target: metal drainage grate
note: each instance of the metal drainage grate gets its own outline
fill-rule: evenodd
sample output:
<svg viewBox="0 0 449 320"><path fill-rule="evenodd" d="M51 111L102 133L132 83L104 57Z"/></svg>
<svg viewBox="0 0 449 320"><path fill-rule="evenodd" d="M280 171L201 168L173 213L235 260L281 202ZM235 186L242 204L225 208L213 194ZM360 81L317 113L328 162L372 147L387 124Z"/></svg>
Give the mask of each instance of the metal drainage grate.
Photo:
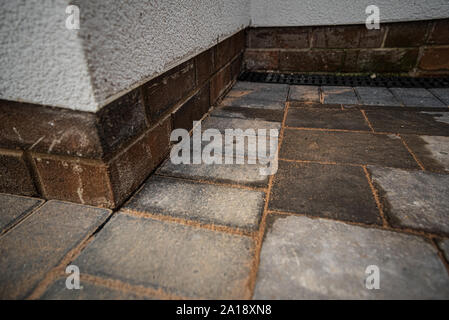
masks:
<svg viewBox="0 0 449 320"><path fill-rule="evenodd" d="M359 86L380 87L430 88L449 88L449 77L431 78L394 77L384 77L380 76L375 78L374 79L368 76L350 76L328 75L293 74L268 73L254 72L246 71L239 76L238 80L244 81L270 83L274 83L298 85L340 86L348 86L355 87Z"/></svg>

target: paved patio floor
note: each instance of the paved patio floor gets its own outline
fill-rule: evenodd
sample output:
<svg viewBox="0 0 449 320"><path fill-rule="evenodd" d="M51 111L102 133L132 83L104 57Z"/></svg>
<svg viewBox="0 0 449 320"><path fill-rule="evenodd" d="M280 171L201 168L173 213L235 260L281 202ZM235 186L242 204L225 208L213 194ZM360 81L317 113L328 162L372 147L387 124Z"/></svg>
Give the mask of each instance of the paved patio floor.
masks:
<svg viewBox="0 0 449 320"><path fill-rule="evenodd" d="M202 130L211 129L273 129L280 133L265 140L278 139L278 159L278 171L273 175L260 174L267 165L254 160L247 151L232 156L233 164L174 164L168 159L119 210L114 211L58 201L48 201L4 194L0 195L0 299L11 299L289 299L449 299L449 89L369 88L295 86L238 82L222 102L201 123ZM79 267L81 288L69 290L66 286L68 265Z"/></svg>

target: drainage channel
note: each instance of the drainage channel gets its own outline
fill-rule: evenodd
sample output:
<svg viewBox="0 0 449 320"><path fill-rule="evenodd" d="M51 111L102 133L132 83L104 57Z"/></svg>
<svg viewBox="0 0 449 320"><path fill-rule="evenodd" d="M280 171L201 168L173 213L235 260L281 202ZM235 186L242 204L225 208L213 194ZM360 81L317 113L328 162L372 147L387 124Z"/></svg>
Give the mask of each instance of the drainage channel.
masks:
<svg viewBox="0 0 449 320"><path fill-rule="evenodd" d="M331 75L292 74L273 73L253 72L246 71L241 74L238 79L241 81L245 81L267 83L274 83L298 85L340 86L347 86L356 87L360 86L379 87L392 87L415 88L449 88L449 77L427 78L421 77L385 77L379 76L375 78L371 78L370 76L353 76Z"/></svg>

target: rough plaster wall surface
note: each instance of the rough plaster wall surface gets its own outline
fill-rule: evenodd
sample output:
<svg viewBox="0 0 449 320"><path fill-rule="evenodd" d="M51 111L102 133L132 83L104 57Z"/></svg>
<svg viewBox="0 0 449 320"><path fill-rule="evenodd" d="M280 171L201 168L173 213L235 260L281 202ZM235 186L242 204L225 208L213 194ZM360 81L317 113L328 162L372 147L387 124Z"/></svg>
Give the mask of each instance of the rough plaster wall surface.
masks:
<svg viewBox="0 0 449 320"><path fill-rule="evenodd" d="M101 106L134 87L166 71L180 63L214 45L223 39L248 26L250 21L250 13L249 0L176 0L144 1L140 0L128 1L115 0L105 1L80 0L72 2L80 7L81 17L80 35L83 40L96 98Z"/></svg>
<svg viewBox="0 0 449 320"><path fill-rule="evenodd" d="M89 74L81 42L76 30L68 30L65 26L67 0L0 0L0 98L8 100L21 101L88 111L95 111L97 107L94 98Z"/></svg>
<svg viewBox="0 0 449 320"><path fill-rule="evenodd" d="M368 5L377 5L380 10L380 22L389 22L408 21L432 19L445 18L449 17L449 0L429 0L425 1L413 0L340 0L251 0L251 12L252 26L258 27L267 26L299 26L353 24L365 23L366 18L365 9Z"/></svg>
<svg viewBox="0 0 449 320"><path fill-rule="evenodd" d="M0 99L22 101L84 111L96 112L104 105L144 82L164 72L249 25L250 19L249 0L105 0L0 0ZM68 30L65 26L66 15L65 10L68 4L78 5L80 10L80 30Z"/></svg>

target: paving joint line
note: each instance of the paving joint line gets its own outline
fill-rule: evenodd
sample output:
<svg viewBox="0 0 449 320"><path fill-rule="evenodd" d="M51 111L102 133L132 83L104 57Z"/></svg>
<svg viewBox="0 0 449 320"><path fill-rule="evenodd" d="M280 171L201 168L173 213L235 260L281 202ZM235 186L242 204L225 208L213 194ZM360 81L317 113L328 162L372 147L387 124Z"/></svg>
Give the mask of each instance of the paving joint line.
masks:
<svg viewBox="0 0 449 320"><path fill-rule="evenodd" d="M303 127L286 126L285 128L287 129L294 130L313 131L326 132L338 132L359 133L366 134L385 135L398 135L398 133L388 132L379 132L368 130L357 130L339 129L323 128Z"/></svg>
<svg viewBox="0 0 449 320"><path fill-rule="evenodd" d="M407 150L412 156L418 165L421 169L422 171L426 171L425 167L419 159L411 149L403 138L400 134L397 134L397 135L401 140L404 146Z"/></svg>
<svg viewBox="0 0 449 320"><path fill-rule="evenodd" d="M246 230L238 227L234 227L223 225L211 223L207 223L174 216L155 213L145 212L140 211L128 208L123 208L120 212L129 216L155 220L163 222L168 222L197 228L224 233L252 238L253 238L257 232L256 230L254 231Z"/></svg>
<svg viewBox="0 0 449 320"><path fill-rule="evenodd" d="M387 226L376 224L369 224L365 223L346 220L342 220L328 217L314 215L302 212L303 213L283 211L275 209L269 209L268 213L274 215L297 216L303 216L307 217L311 219L321 219L329 221L338 222L361 227L368 229L375 229L399 233L409 235L417 236L425 239L429 241L434 238L443 239L449 239L449 235L443 235L431 233L425 231L407 228L401 228L397 227Z"/></svg>
<svg viewBox="0 0 449 320"><path fill-rule="evenodd" d="M273 184L276 174L272 174L269 179L264 208L261 220L260 222L259 231L255 240L255 252L253 260L252 270L251 270L248 282L250 295L248 299L253 299L256 284L257 280L257 275L260 263L260 257L262 246L263 240L265 235L266 227L266 219L268 215L268 207L270 199ZM286 100L285 105L283 119L280 132L278 145L277 154L279 154L283 140L284 136L285 124L288 112L290 106L290 102ZM287 96L289 96L290 92L290 85L289 88Z"/></svg>
<svg viewBox="0 0 449 320"><path fill-rule="evenodd" d="M375 201L378 208L379 214L385 227L390 227L390 225L386 216L385 212L383 210L383 206L380 200L378 192L373 183L371 175L368 170L366 166L362 166L364 173L370 188Z"/></svg>
<svg viewBox="0 0 449 320"><path fill-rule="evenodd" d="M354 167L373 166L379 166L385 168L389 168L402 170L414 172L419 172L423 171L421 169L409 168L405 168L397 167L382 165L373 164L349 163L330 161L310 160L289 159L285 158L284 158L280 158L277 160L281 161L297 163L315 164L330 165L350 166Z"/></svg>
<svg viewBox="0 0 449 320"><path fill-rule="evenodd" d="M45 291L54 280L59 277L61 273L65 273L66 266L76 259L87 246L94 240L96 236L104 227L115 214L117 212L111 212L104 222L99 226L92 232L85 237L73 248L64 256L57 266L53 267L50 271L45 274L43 278L26 298L28 300L32 300L37 299L43 295Z"/></svg>

